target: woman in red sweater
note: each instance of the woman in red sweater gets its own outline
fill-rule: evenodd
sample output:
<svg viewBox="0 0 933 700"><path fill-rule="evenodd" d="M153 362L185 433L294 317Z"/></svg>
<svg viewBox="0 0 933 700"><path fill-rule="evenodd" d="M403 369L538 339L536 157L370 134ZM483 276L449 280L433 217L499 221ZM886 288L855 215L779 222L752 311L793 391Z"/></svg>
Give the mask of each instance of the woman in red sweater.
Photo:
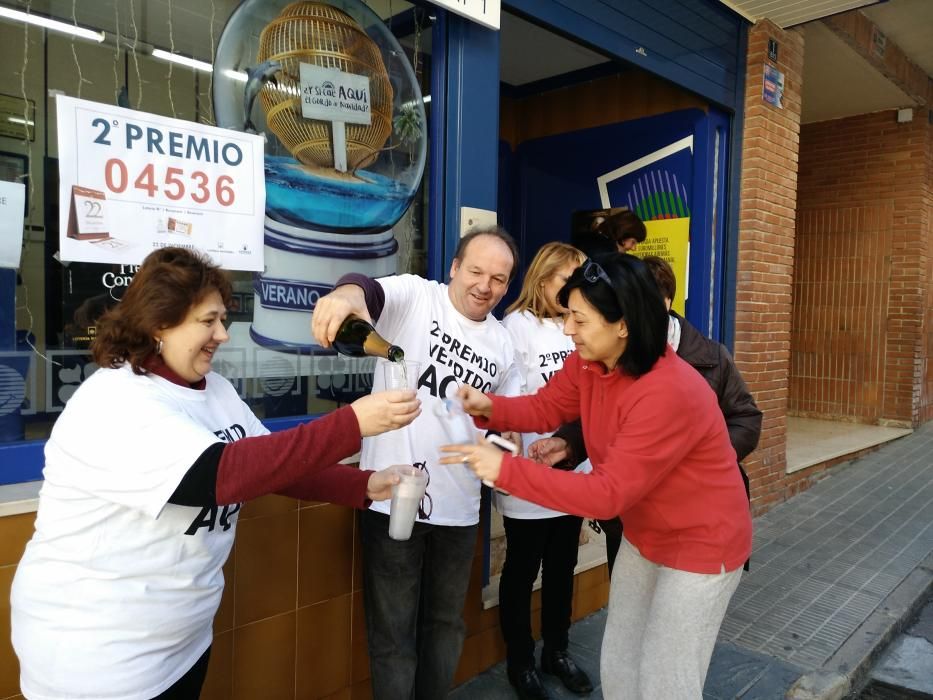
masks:
<svg viewBox="0 0 933 700"><path fill-rule="evenodd" d="M584 474L553 470L525 458L510 456L487 444L448 446L447 463L467 462L481 478L510 493L557 510L600 519L622 516L626 527L610 590L609 611L601 655L601 680L606 698L699 698L720 624L751 549L751 518L734 451L715 395L702 377L667 346L667 312L653 278L641 261L629 255L611 255L588 261L576 270L560 293L560 302L569 309L563 330L574 339L576 350L548 383L532 396L506 398L463 387L460 395L479 426L495 430L545 433L580 417L593 472Z"/></svg>

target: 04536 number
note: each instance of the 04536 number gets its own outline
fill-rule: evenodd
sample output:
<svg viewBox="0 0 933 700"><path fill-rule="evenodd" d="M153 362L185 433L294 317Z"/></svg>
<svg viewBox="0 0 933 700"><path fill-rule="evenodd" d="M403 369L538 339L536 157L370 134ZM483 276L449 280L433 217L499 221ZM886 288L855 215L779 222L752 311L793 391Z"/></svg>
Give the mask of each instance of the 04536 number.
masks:
<svg viewBox="0 0 933 700"><path fill-rule="evenodd" d="M161 183L157 182L156 165L149 163L142 169L132 182L132 188L146 192L148 197L153 198L159 191L171 201L179 201L187 195L196 203L203 204L209 202L212 196L222 206L231 206L235 200L235 191L233 187L233 178L227 175L220 175L211 187L210 177L202 171L193 171L185 180L185 172L182 168L170 167L165 169ZM105 182L108 189L115 194L123 193L130 184L130 176L126 165L120 158L110 158L105 165Z"/></svg>

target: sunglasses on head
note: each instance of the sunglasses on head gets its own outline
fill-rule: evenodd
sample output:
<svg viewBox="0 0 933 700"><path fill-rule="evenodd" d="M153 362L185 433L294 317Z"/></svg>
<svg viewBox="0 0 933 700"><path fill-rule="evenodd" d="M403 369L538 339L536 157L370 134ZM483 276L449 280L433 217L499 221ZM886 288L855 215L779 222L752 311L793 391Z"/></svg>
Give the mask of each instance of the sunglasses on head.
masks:
<svg viewBox="0 0 933 700"><path fill-rule="evenodd" d="M590 284L594 284L600 281L604 282L610 289L618 305L620 310L624 310L624 306L620 298L616 287L602 266L597 262L589 258L582 264L582 275L584 280Z"/></svg>
<svg viewBox="0 0 933 700"><path fill-rule="evenodd" d="M582 273L584 280L589 283L593 284L601 280L614 290L611 280L600 264L593 260L587 259L583 265Z"/></svg>

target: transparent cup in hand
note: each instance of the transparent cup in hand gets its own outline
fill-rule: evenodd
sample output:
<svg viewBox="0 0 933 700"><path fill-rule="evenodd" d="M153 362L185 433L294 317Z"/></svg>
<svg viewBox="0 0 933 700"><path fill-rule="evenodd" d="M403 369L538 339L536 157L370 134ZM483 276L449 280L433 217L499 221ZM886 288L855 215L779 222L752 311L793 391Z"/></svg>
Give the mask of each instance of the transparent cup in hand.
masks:
<svg viewBox="0 0 933 700"><path fill-rule="evenodd" d="M420 378L420 361L404 360L400 362L389 362L383 363L383 368L386 390L394 390L411 389L417 391L419 376Z"/></svg>
<svg viewBox="0 0 933 700"><path fill-rule="evenodd" d="M390 468L400 475L400 482L392 487L388 533L390 538L397 540L409 540L421 501L425 494L428 478L427 473L410 465L395 465Z"/></svg>
<svg viewBox="0 0 933 700"><path fill-rule="evenodd" d="M460 397L444 398L436 409L437 415L441 418L448 438L452 444L475 444L477 433L473 419L464 409ZM485 440L517 456L518 451L515 445L497 435L489 435ZM494 484L486 479L482 482L491 488L495 488ZM508 495L504 490L499 492Z"/></svg>
<svg viewBox="0 0 933 700"><path fill-rule="evenodd" d="M462 402L459 397L443 398L440 403L436 405L435 412L441 420L447 437L451 444L475 444L477 432L472 417L467 414L463 408Z"/></svg>

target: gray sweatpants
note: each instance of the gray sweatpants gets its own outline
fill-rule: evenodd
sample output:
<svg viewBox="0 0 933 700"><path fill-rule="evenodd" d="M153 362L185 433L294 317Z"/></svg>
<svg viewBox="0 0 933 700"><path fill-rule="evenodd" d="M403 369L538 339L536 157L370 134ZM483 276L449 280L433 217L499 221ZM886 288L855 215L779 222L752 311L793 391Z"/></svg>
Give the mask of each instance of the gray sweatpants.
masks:
<svg viewBox="0 0 933 700"><path fill-rule="evenodd" d="M703 686L720 625L731 597L738 586L742 569L716 574L697 574L659 566L642 557L636 548L623 538L611 580L608 615L601 652L601 678L604 697L608 700L701 700Z"/></svg>

